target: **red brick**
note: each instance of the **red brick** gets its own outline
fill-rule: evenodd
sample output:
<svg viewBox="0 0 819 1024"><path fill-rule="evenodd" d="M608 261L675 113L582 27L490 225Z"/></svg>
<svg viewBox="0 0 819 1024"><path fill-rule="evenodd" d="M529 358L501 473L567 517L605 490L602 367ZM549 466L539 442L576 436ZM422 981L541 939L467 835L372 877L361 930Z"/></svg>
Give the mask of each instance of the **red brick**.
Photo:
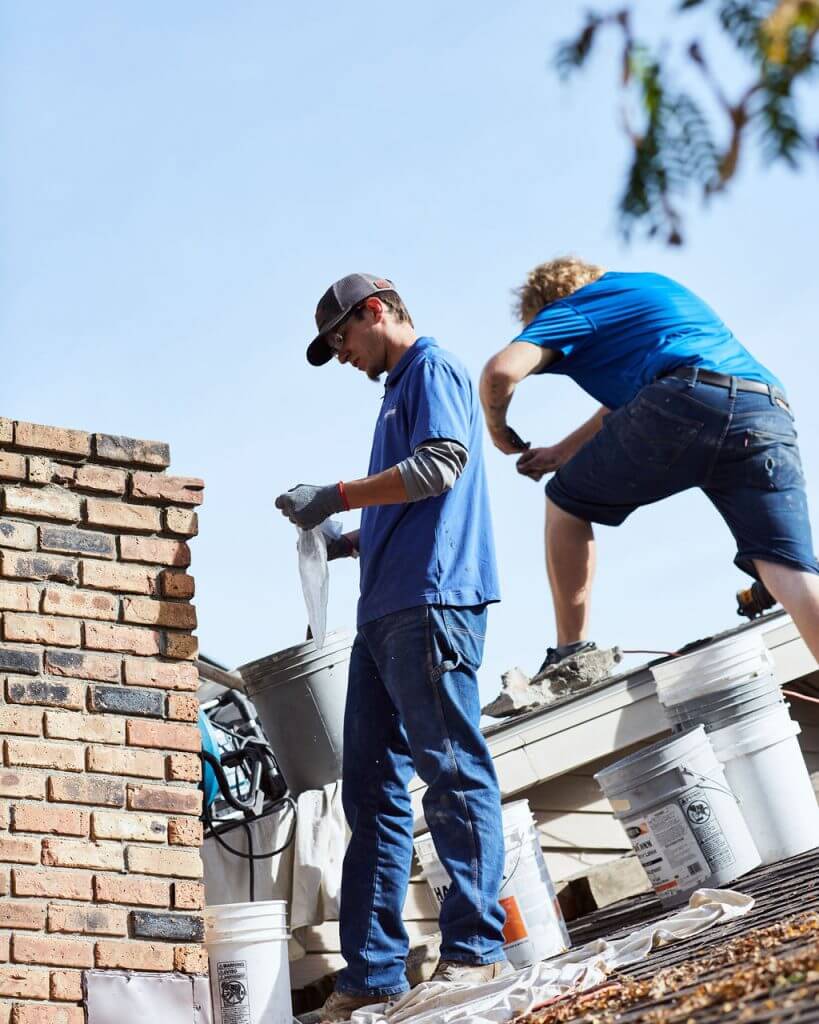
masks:
<svg viewBox="0 0 819 1024"><path fill-rule="evenodd" d="M73 808L39 804L18 804L13 807L12 816L12 831L58 834L84 837L89 835L90 813Z"/></svg>
<svg viewBox="0 0 819 1024"><path fill-rule="evenodd" d="M197 624L195 608L186 603L159 601L143 597L123 598L123 618L125 622L137 624L165 626L184 629L195 629Z"/></svg>
<svg viewBox="0 0 819 1024"><path fill-rule="evenodd" d="M160 650L160 635L158 631L129 626L122 626L105 623L88 622L85 626L85 646L93 650L115 651L146 656L158 654Z"/></svg>
<svg viewBox="0 0 819 1024"><path fill-rule="evenodd" d="M164 442L135 439L122 436L97 433L93 435L96 456L102 460L125 464L146 465L164 468L170 464L170 454L168 445Z"/></svg>
<svg viewBox="0 0 819 1024"><path fill-rule="evenodd" d="M39 603L39 590L35 585L28 583L17 583L0 581L0 609L27 612L37 612Z"/></svg>
<svg viewBox="0 0 819 1024"><path fill-rule="evenodd" d="M0 996L9 998L45 999L49 998L49 971L34 968L14 966L2 966L0 970Z"/></svg>
<svg viewBox="0 0 819 1024"><path fill-rule="evenodd" d="M0 451L0 480L14 480L21 481L26 479L26 461L24 456L17 454Z"/></svg>
<svg viewBox="0 0 819 1024"><path fill-rule="evenodd" d="M169 476L162 473L136 472L132 476L131 493L134 497L171 502L181 505L191 505L195 506L201 504L203 499L204 481L198 478L193 478Z"/></svg>
<svg viewBox="0 0 819 1024"><path fill-rule="evenodd" d="M168 833L167 822L165 818L147 814L94 811L92 818L92 833L95 839L112 840L123 840L160 843L166 842Z"/></svg>
<svg viewBox="0 0 819 1024"><path fill-rule="evenodd" d="M0 796L16 798L43 799L45 795L45 777L39 774L0 769Z"/></svg>
<svg viewBox="0 0 819 1024"><path fill-rule="evenodd" d="M42 723L43 713L41 709L33 708L0 706L0 734L13 734L31 736L42 736Z"/></svg>
<svg viewBox="0 0 819 1024"><path fill-rule="evenodd" d="M47 1004L20 1003L14 1005L10 1024L85 1024L85 1012L80 1006L63 1006Z"/></svg>
<svg viewBox="0 0 819 1024"><path fill-rule="evenodd" d="M87 767L88 771L119 775L160 779L164 777L163 755L152 751L123 749L118 747L102 747L90 746L87 752Z"/></svg>
<svg viewBox="0 0 819 1024"><path fill-rule="evenodd" d="M157 907L169 907L169 886L167 882L144 878L130 877L119 875L98 875L94 876L94 898L98 902Z"/></svg>
<svg viewBox="0 0 819 1024"><path fill-rule="evenodd" d="M167 710L168 718L175 720L193 722L198 720L199 702L197 698L191 694L181 693L171 693L168 695Z"/></svg>
<svg viewBox="0 0 819 1024"><path fill-rule="evenodd" d="M52 459L42 456L31 456L28 460L28 478L30 482L40 484L47 484L51 482L54 475Z"/></svg>
<svg viewBox="0 0 819 1024"><path fill-rule="evenodd" d="M48 932L59 932L121 936L127 935L127 911L119 908L108 908L52 903L48 909Z"/></svg>
<svg viewBox="0 0 819 1024"><path fill-rule="evenodd" d="M118 843L99 843L75 840L46 838L42 842L42 862L45 866L77 868L87 868L105 870L122 870L124 863L122 846Z"/></svg>
<svg viewBox="0 0 819 1024"><path fill-rule="evenodd" d="M40 852L41 840L15 837L0 837L0 860L7 863L36 864L40 863Z"/></svg>
<svg viewBox="0 0 819 1024"><path fill-rule="evenodd" d="M118 807L123 806L125 799L125 789L123 781L101 777L95 778L85 775L80 777L60 776L53 776L48 779L48 797L50 801Z"/></svg>
<svg viewBox="0 0 819 1024"><path fill-rule="evenodd" d="M0 801L0 830L5 831L9 830L10 820L10 804L6 801Z"/></svg>
<svg viewBox="0 0 819 1024"><path fill-rule="evenodd" d="M157 592L157 570L140 565L123 565L83 559L80 564L80 573L83 586L105 590L151 595Z"/></svg>
<svg viewBox="0 0 819 1024"><path fill-rule="evenodd" d="M130 685L185 691L196 691L199 686L199 676L195 664L180 664L133 658L125 658L125 682Z"/></svg>
<svg viewBox="0 0 819 1024"><path fill-rule="evenodd" d="M50 972L50 998L53 1000L80 1003L83 998L82 973L78 971L59 970Z"/></svg>
<svg viewBox="0 0 819 1024"><path fill-rule="evenodd" d="M199 945L182 945L174 947L174 970L189 974L208 974L208 959L206 947Z"/></svg>
<svg viewBox="0 0 819 1024"><path fill-rule="evenodd" d="M6 739L5 744L5 758L7 767L26 766L80 772L84 770L84 748L78 744L51 743L25 739Z"/></svg>
<svg viewBox="0 0 819 1024"><path fill-rule="evenodd" d="M92 875L89 871L66 870L37 870L17 868L12 870L12 886L15 896L44 897L55 897L68 900L81 900L90 901L92 897Z"/></svg>
<svg viewBox="0 0 819 1024"><path fill-rule="evenodd" d="M81 456L89 456L91 451L91 438L88 433L78 430L54 427L24 422L16 422L15 443L17 447Z"/></svg>
<svg viewBox="0 0 819 1024"><path fill-rule="evenodd" d="M27 930L42 931L45 927L47 905L43 902L27 900L6 900L0 901L0 928L5 928L17 930Z"/></svg>
<svg viewBox="0 0 819 1024"><path fill-rule="evenodd" d="M27 643L34 643L70 647L79 646L81 637L80 622L42 615L37 615L18 613L5 613L3 621L4 636L6 640Z"/></svg>
<svg viewBox="0 0 819 1024"><path fill-rule="evenodd" d="M42 609L44 613L62 616L74 616L81 618L117 620L119 615L119 599L107 594L99 594L94 592L49 586L45 589Z"/></svg>
<svg viewBox="0 0 819 1024"><path fill-rule="evenodd" d="M33 550L37 544L37 527L33 524L19 522L4 518L0 522L0 542L4 547L22 550Z"/></svg>
<svg viewBox="0 0 819 1024"><path fill-rule="evenodd" d="M23 554L14 552L2 551L0 555L1 574L6 577L21 579L48 580L52 579L70 583L77 582L77 560L55 555L29 553Z"/></svg>
<svg viewBox="0 0 819 1024"><path fill-rule="evenodd" d="M35 516L41 518L72 522L79 521L81 509L81 499L60 487L35 489L27 487L6 488L4 498L4 511L8 513Z"/></svg>
<svg viewBox="0 0 819 1024"><path fill-rule="evenodd" d="M86 685L79 682L68 682L14 675L7 678L6 695L9 703L27 705L40 705L80 710L85 706ZM42 715L41 709L38 714Z"/></svg>
<svg viewBox="0 0 819 1024"><path fill-rule="evenodd" d="M128 807L132 810L154 811L175 814L201 814L201 790L185 787L128 785ZM195 755L178 755L190 757Z"/></svg>
<svg viewBox="0 0 819 1024"><path fill-rule="evenodd" d="M171 845L200 847L203 841L203 825L198 819L190 818L169 818L168 823L168 841Z"/></svg>
<svg viewBox="0 0 819 1024"><path fill-rule="evenodd" d="M0 962L8 962L10 958L10 944L11 934L9 931L4 933L0 933Z"/></svg>
<svg viewBox="0 0 819 1024"><path fill-rule="evenodd" d="M190 509L174 508L169 508L165 510L164 520L166 532L177 534L188 537L195 536L198 534L198 514Z"/></svg>
<svg viewBox="0 0 819 1024"><path fill-rule="evenodd" d="M124 495L127 481L127 473L123 470L107 467L88 465L76 467L76 472L73 481L77 487L101 493Z"/></svg>
<svg viewBox="0 0 819 1024"><path fill-rule="evenodd" d="M122 658L103 655L64 651L56 652L48 651L45 655L45 661L46 671L52 675L108 682L120 682Z"/></svg>
<svg viewBox="0 0 819 1024"><path fill-rule="evenodd" d="M121 942L102 940L96 943L95 964L97 968L154 971L170 971L174 969L174 949L170 944L133 941Z"/></svg>
<svg viewBox="0 0 819 1024"><path fill-rule="evenodd" d="M166 778L170 781L183 781L199 783L202 777L202 763L198 755L190 753L174 753L168 755L166 761Z"/></svg>
<svg viewBox="0 0 819 1024"><path fill-rule="evenodd" d="M5 896L9 894L10 878L10 869L6 867L2 867L0 870L0 895Z"/></svg>
<svg viewBox="0 0 819 1024"><path fill-rule="evenodd" d="M154 849L143 846L127 846L127 864L129 872L151 875L170 876L199 879L203 878L203 866L199 851L192 849Z"/></svg>
<svg viewBox="0 0 819 1024"><path fill-rule="evenodd" d="M12 938L11 955L14 962L73 967L93 967L93 943L87 940L57 938L50 936L32 936L15 934Z"/></svg>
<svg viewBox="0 0 819 1024"><path fill-rule="evenodd" d="M183 572L176 572L169 570L164 570L160 576L160 592L163 597L173 599L192 599L195 593L195 581L193 577Z"/></svg>
<svg viewBox="0 0 819 1024"><path fill-rule="evenodd" d="M52 712L45 712L45 734L48 738L76 740L101 743L120 744L125 741L125 721L116 715L92 715Z"/></svg>
<svg viewBox="0 0 819 1024"><path fill-rule="evenodd" d="M13 439L14 423L11 419L0 417L0 443L5 444L13 444Z"/></svg>
<svg viewBox="0 0 819 1024"><path fill-rule="evenodd" d="M186 542L175 540L149 538L134 536L122 536L120 540L120 552L122 560L182 567L187 567L190 563L190 550Z"/></svg>
<svg viewBox="0 0 819 1024"><path fill-rule="evenodd" d="M187 634L162 632L160 639L160 651L166 657L182 660L195 660L198 655L198 638Z"/></svg>
<svg viewBox="0 0 819 1024"><path fill-rule="evenodd" d="M194 725L161 722L144 719L132 719L127 722L126 733L128 744L139 747L157 748L180 751L197 752L201 747L200 733L198 727Z"/></svg>
<svg viewBox="0 0 819 1024"><path fill-rule="evenodd" d="M86 520L89 524L119 529L139 531L153 533L161 531L161 517L160 510L151 506L130 504L119 501L112 501L94 498L88 498L86 506Z"/></svg>
<svg viewBox="0 0 819 1024"><path fill-rule="evenodd" d="M53 481L65 486L72 486L76 481L78 466L71 464L56 462L53 465Z"/></svg>
<svg viewBox="0 0 819 1024"><path fill-rule="evenodd" d="M175 909L196 910L204 909L205 904L205 889L203 883L188 881L174 881L173 886L173 905Z"/></svg>

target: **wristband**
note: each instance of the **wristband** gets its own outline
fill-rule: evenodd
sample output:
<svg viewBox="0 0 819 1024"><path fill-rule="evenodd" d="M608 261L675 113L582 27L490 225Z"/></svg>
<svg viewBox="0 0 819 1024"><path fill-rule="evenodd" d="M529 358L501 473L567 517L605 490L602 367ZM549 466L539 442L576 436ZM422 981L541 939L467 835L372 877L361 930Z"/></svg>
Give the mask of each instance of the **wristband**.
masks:
<svg viewBox="0 0 819 1024"><path fill-rule="evenodd" d="M344 510L349 511L351 510L343 482L339 481L338 485L338 489L343 505Z"/></svg>

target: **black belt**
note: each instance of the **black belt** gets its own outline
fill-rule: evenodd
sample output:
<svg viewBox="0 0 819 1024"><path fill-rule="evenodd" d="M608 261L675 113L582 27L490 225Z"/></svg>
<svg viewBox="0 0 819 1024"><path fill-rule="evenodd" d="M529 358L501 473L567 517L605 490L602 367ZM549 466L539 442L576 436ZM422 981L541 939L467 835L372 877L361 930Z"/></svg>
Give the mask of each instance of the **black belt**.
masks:
<svg viewBox="0 0 819 1024"><path fill-rule="evenodd" d="M769 395L772 401L789 411L790 407L781 389L767 383L722 374L693 367L681 367L657 376L657 380L670 377L695 382L700 382L736 391L743 391L761 393Z"/></svg>

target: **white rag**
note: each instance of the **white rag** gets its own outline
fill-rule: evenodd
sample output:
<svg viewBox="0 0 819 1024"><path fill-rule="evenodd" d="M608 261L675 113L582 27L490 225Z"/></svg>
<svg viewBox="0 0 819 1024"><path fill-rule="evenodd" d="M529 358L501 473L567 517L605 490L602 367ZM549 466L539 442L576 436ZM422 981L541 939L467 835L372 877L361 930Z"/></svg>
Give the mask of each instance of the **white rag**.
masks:
<svg viewBox="0 0 819 1024"><path fill-rule="evenodd" d="M347 842L347 828L341 800L341 781L325 785L322 790L310 790L299 795L297 803L297 823L294 844L292 883L290 906L290 926L292 931L338 918L342 864ZM299 951L291 940L290 959L298 959ZM300 935L296 933L293 938L297 943Z"/></svg>
<svg viewBox="0 0 819 1024"><path fill-rule="evenodd" d="M425 982L390 1003L374 1005L355 1011L350 1024L454 1024L459 1021L474 1024L500 1024L551 1000L588 990L602 983L611 971L645 959L655 948L699 933L714 925L747 914L754 904L753 898L732 890L699 889L692 895L686 908L620 939L594 941L584 946L482 985L462 983Z"/></svg>

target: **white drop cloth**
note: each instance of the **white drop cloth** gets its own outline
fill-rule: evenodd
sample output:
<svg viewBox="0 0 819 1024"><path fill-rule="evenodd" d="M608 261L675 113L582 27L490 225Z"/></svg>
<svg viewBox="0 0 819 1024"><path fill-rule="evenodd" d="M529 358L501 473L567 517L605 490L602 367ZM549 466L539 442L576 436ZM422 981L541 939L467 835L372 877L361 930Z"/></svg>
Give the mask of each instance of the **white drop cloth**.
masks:
<svg viewBox="0 0 819 1024"><path fill-rule="evenodd" d="M352 1024L455 1024L462 1021L471 1024L499 1024L551 1000L590 989L602 983L610 971L646 959L654 948L691 936L750 911L754 903L753 898L731 890L699 889L692 895L686 908L620 939L599 940L483 985L425 982L390 1004L379 1004L356 1011L351 1018Z"/></svg>

